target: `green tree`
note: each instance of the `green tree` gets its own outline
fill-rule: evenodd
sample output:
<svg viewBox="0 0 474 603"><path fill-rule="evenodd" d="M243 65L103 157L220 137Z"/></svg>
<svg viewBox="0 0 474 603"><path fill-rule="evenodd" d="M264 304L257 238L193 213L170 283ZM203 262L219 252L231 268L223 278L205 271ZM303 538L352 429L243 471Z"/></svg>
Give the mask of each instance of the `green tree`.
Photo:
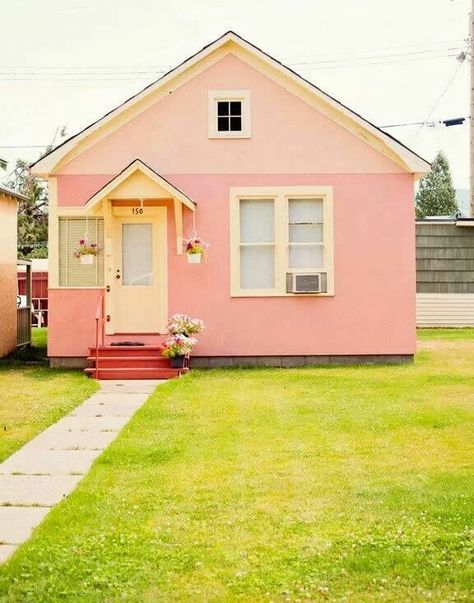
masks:
<svg viewBox="0 0 474 603"><path fill-rule="evenodd" d="M48 223L48 196L46 187L31 171L28 162L18 159L8 186L26 197L26 200L18 200L18 256L22 258L47 257Z"/></svg>
<svg viewBox="0 0 474 603"><path fill-rule="evenodd" d="M416 196L416 217L420 219L428 216L451 215L459 210L455 198L455 191L452 182L449 165L447 158L441 150L436 156L432 163L430 172L420 180L419 189Z"/></svg>

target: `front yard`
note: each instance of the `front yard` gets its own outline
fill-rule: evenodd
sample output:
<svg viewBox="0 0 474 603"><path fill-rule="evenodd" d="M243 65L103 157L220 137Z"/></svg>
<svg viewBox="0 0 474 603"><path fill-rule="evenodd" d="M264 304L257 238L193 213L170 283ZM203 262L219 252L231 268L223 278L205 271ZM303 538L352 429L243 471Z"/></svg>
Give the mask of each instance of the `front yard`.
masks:
<svg viewBox="0 0 474 603"><path fill-rule="evenodd" d="M40 363L26 364L21 360L0 361L0 463L10 455L43 430L69 412L97 389L97 384L78 371L52 370ZM42 359L46 353L46 329L32 329L33 347L29 350L18 350L16 357Z"/></svg>
<svg viewBox="0 0 474 603"><path fill-rule="evenodd" d="M425 331L415 366L192 371L188 376L159 387L68 499L55 508L34 535L0 571L0 599L7 601L234 601L427 601L473 600L474 438L474 341L471 330L450 337Z"/></svg>

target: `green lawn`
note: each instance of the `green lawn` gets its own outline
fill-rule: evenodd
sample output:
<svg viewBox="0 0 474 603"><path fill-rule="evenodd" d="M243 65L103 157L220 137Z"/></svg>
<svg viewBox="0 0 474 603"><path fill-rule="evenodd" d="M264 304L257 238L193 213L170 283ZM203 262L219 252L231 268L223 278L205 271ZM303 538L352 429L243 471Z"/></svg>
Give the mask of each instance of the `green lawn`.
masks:
<svg viewBox="0 0 474 603"><path fill-rule="evenodd" d="M415 366L192 371L188 376L159 387L68 499L55 508L26 545L0 570L0 600L34 602L77 601L320 601L473 601L474 507L474 340L440 341L424 338Z"/></svg>
<svg viewBox="0 0 474 603"><path fill-rule="evenodd" d="M66 414L87 397L97 390L97 384L79 371L51 370L45 364L39 363L28 364L18 359L35 360L44 358L46 351L46 329L32 329L33 343L32 348L18 350L11 361L0 362L0 463L40 432Z"/></svg>
<svg viewBox="0 0 474 603"><path fill-rule="evenodd" d="M419 328L417 331L417 336L419 340L431 340L435 339L456 340L474 339L474 328Z"/></svg>

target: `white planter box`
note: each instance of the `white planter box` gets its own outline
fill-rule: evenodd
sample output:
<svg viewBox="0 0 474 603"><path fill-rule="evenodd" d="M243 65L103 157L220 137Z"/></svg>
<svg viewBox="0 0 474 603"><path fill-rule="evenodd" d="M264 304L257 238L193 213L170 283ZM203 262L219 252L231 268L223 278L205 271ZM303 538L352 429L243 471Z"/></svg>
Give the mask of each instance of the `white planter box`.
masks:
<svg viewBox="0 0 474 603"><path fill-rule="evenodd" d="M94 264L95 255L88 254L86 255L82 255L80 256L80 260L81 264L86 265L90 265Z"/></svg>
<svg viewBox="0 0 474 603"><path fill-rule="evenodd" d="M188 263L194 264L201 263L202 258L202 254L198 253L200 254L185 254L187 255Z"/></svg>

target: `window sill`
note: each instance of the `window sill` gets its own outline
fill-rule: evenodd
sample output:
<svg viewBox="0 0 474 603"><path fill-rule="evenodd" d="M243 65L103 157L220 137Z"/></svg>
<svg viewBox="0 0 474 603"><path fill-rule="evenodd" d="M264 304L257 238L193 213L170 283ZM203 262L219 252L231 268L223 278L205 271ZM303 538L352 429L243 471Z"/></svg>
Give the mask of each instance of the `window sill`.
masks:
<svg viewBox="0 0 474 603"><path fill-rule="evenodd" d="M211 139L247 139L251 138L251 134L243 132L244 133L230 134L219 134L215 133L213 134L209 134L208 138Z"/></svg>
<svg viewBox="0 0 474 603"><path fill-rule="evenodd" d="M335 292L317 293L286 293L269 291L259 292L238 292L231 292L230 298L250 298L271 297L292 298L311 297L315 298L320 297L335 297Z"/></svg>

